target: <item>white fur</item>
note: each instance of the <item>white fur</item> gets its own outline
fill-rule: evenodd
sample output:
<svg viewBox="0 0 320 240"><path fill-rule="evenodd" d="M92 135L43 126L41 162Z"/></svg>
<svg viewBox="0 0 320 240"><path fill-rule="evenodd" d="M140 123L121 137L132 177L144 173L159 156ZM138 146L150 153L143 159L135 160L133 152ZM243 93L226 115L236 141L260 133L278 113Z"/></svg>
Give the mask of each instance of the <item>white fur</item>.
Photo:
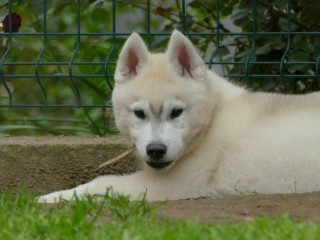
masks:
<svg viewBox="0 0 320 240"><path fill-rule="evenodd" d="M171 165L161 170L155 170L146 165L142 171L126 176L104 176L73 189L49 194L41 197L39 201L54 202L59 198L72 199L74 192L79 196L86 194L103 194L110 185L117 192L130 195L134 199L146 191L148 200L179 199L208 196L213 197L244 193L286 193L320 191L320 93L315 93L299 96L264 93L253 93L230 83L207 69L189 40L177 31L173 31L167 52L163 54L150 54L140 37L134 33L128 39L121 52L115 75L116 83L112 98L117 126L129 144L135 144L138 156L144 163L150 160L145 148L153 141L166 144L167 152L161 161L172 161ZM182 115L171 120L170 115L173 109L183 109ZM139 119L135 114L136 109L144 111L146 119Z"/></svg>

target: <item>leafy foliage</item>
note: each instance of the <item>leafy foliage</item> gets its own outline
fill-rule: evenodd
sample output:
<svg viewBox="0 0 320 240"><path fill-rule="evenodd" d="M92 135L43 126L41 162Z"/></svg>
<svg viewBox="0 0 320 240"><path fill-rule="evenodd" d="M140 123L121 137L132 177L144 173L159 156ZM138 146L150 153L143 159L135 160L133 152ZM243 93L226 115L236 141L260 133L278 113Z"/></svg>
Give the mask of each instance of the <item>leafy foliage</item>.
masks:
<svg viewBox="0 0 320 240"><path fill-rule="evenodd" d="M112 79L119 50L128 35L132 30L142 33L152 32L150 36L144 35L146 41L152 49L165 49L169 35L174 28L179 29L188 35L199 49L207 63L229 78L249 85L255 89L296 93L310 92L318 88L320 63L320 50L318 14L320 10L320 2L308 0L291 1L290 12L287 0L256 1L246 0L229 0L225 1L211 0L189 1L183 6L180 0L132 1L133 0L115 1L115 22L113 23L113 4L112 0L58 1L30 1L12 0L11 11L21 15L21 26L18 33L13 33L11 42L5 33L0 34L0 53L4 58L3 72L4 78L0 78L0 106L9 104L8 88L12 95L13 104L32 104L77 105L78 103L86 105L104 105L110 99L111 91L106 82L106 76ZM111 114L105 122L104 108L57 108L2 108L0 118L0 132L14 134L49 134L104 135L114 131ZM8 1L0 1L0 21L10 12ZM116 41L113 43L113 26L116 30ZM4 57L7 43L10 49ZM288 12L292 16L288 22ZM3 84L5 80L8 90ZM79 38L78 31L82 34Z"/></svg>
<svg viewBox="0 0 320 240"><path fill-rule="evenodd" d="M111 24L111 3L98 1L91 2L87 1L80 1L79 7L76 1L15 1L11 11L19 13L22 19L22 25L18 34L13 34L12 44L8 43L9 36L1 35L1 42L5 42L10 51L7 56L2 55L5 63L3 67L4 79L12 94L12 105L75 105L79 104L88 105L106 105L112 95L106 83L104 63L107 55L112 45L110 34ZM7 132L11 134L55 134L98 135L102 136L113 131L112 120L109 116L106 122L104 115L104 109L100 108L91 109L87 108L72 109L67 107L58 109L54 108L40 109L36 108L18 108L10 109L4 108L0 120L1 124L0 131ZM9 105L9 97L4 85L0 83L0 104L4 106ZM10 12L6 4L6 9L2 9L1 16L5 16ZM78 40L78 17L80 17L80 31L81 35ZM44 2L46 2L46 18L44 18ZM110 62L116 62L114 55ZM109 73L114 66L110 65Z"/></svg>
<svg viewBox="0 0 320 240"><path fill-rule="evenodd" d="M155 5L153 12L168 20L162 29L166 31L177 28L188 33L209 33L208 36L198 35L192 36L194 42L206 56L211 57L211 52L215 53L213 64L222 64L226 70L225 75L244 81L249 81L252 87L269 91L302 92L308 92L317 89L316 70L320 55L320 46L319 35L320 23L317 19L320 8L320 3L312 1L306 1L302 0L292 1L289 7L287 0L258 1L244 0L215 1L207 0L191 1L187 6L184 19L177 9L181 8L179 1L176 1L176 6L172 5L168 6L164 4ZM291 18L288 22L288 7L290 8ZM220 35L216 36L218 30Z"/></svg>

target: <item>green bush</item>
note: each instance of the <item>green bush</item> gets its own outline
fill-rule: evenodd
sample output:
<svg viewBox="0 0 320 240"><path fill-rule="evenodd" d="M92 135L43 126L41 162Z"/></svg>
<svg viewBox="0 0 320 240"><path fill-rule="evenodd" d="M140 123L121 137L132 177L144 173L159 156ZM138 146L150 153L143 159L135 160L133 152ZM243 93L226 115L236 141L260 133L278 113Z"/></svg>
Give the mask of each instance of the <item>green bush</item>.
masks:
<svg viewBox="0 0 320 240"><path fill-rule="evenodd" d="M12 96L13 107L20 104L29 105L101 105L106 105L112 93L105 79L105 75L112 79L118 52L130 31L145 32L151 31L152 35L144 37L152 49L165 49L170 32L175 28L185 32L200 50L209 65L222 66L224 76L246 84L255 89L293 93L305 93L318 89L317 66L320 62L320 46L319 35L320 23L317 17L320 10L320 2L308 0L291 1L291 22L288 22L288 0L256 1L242 0L214 1L210 0L190 1L182 7L182 1L140 1L126 0L116 2L116 41L113 45L113 4L111 0L61 1L28 1L14 0L10 10L19 14L23 20L18 33L13 34L11 45L6 34L0 35L1 51L4 61L3 69L4 79L0 78L0 105L2 106L0 118L0 131L4 134L45 134L104 135L114 131L111 116L105 121L103 108L8 108L9 102L8 94L3 82L13 91ZM0 7L0 15L3 19L8 13L9 5L5 2ZM46 3L46 30L48 34L44 39L44 3ZM5 57L6 44L12 47ZM105 62L108 56L110 65L105 68ZM77 35L78 27L82 34L79 39ZM289 24L293 33L288 34ZM146 22L150 13L150 23ZM80 25L76 22L80 17ZM254 37L253 31L258 32Z"/></svg>

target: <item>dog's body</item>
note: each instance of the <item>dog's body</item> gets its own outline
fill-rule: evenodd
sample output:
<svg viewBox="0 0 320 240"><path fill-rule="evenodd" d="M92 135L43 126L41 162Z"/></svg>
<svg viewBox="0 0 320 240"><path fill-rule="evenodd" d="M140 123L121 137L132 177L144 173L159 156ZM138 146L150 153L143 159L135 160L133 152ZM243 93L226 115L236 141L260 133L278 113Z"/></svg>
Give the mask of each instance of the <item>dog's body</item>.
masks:
<svg viewBox="0 0 320 240"><path fill-rule="evenodd" d="M320 191L320 93L299 96L264 93L253 93L230 83L207 69L189 40L176 30L172 35L167 52L163 54L150 54L138 34L132 34L121 51L115 75L116 83L112 98L117 126L130 145L136 146L138 156L145 164L144 170L134 174L125 176L104 176L73 189L54 193L41 197L41 201L51 202L62 198L71 199L75 193L79 196L86 194L103 194L109 186L117 192L129 195L134 199L146 192L147 200L180 199L202 197L212 197L244 193L286 193Z"/></svg>

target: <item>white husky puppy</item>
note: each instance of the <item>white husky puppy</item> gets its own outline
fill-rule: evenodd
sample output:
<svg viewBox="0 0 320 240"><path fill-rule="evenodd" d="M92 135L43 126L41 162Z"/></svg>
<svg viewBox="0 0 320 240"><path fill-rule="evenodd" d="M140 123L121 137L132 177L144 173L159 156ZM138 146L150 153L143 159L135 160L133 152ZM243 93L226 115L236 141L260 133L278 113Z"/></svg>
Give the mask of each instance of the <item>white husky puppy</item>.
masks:
<svg viewBox="0 0 320 240"><path fill-rule="evenodd" d="M40 201L53 202L61 198L70 200L76 194L80 196L87 194L103 194L111 185L116 192L130 195L133 200L145 192L147 200L179 199L203 197L213 197L244 193L286 193L320 191L320 93L315 93L299 96L264 93L255 93L234 85L223 78L208 70L190 41L178 31L173 31L166 53L150 54L141 38L135 32L128 38L120 54L115 74L116 83L112 98L116 124L130 145L135 145L138 157L144 162L144 170L125 176L105 176L99 177L88 183L69 190L52 193L41 197Z"/></svg>

